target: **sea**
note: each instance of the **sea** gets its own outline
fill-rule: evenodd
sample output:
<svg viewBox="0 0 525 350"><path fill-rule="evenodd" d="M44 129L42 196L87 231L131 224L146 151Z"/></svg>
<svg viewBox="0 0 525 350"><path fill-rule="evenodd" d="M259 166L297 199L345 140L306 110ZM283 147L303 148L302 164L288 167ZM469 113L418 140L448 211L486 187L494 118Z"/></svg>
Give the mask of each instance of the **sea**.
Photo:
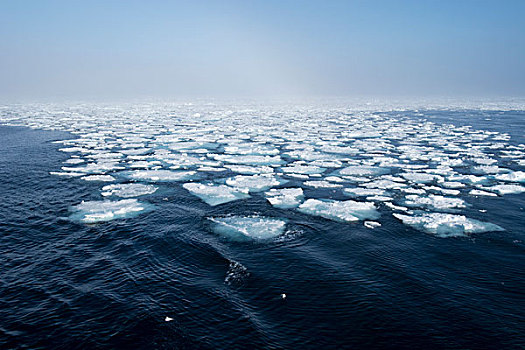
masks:
<svg viewBox="0 0 525 350"><path fill-rule="evenodd" d="M525 346L525 104L515 102L396 103L328 101L270 103L202 101L105 103L17 103L0 105L0 349L521 349Z"/></svg>

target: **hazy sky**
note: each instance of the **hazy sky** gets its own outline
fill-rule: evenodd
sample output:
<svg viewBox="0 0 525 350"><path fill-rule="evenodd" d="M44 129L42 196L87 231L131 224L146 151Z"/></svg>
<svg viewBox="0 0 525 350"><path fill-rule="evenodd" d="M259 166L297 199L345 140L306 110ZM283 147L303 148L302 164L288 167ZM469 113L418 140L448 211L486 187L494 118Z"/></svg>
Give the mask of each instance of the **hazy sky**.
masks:
<svg viewBox="0 0 525 350"><path fill-rule="evenodd" d="M334 95L341 96L456 96L525 96L525 0L507 1L416 0L412 1L271 1L110 1L50 1L0 0L0 98L74 98L224 96Z"/></svg>

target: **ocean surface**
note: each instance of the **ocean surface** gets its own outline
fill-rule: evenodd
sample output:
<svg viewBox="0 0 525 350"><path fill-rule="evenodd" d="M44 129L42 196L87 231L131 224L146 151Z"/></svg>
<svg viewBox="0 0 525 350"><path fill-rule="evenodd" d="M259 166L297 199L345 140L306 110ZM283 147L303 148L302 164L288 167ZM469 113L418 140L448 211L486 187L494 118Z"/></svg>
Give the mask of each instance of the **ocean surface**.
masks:
<svg viewBox="0 0 525 350"><path fill-rule="evenodd" d="M332 349L351 348L446 349L525 349L525 110L512 108L461 107L417 108L352 108L348 106L283 106L154 103L138 105L56 104L4 105L0 112L0 349Z"/></svg>

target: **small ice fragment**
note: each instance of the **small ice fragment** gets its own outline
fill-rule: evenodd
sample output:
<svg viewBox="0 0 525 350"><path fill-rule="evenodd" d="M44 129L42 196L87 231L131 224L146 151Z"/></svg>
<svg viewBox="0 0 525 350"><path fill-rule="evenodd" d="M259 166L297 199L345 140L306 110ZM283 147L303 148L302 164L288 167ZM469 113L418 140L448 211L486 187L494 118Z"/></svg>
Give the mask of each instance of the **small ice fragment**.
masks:
<svg viewBox="0 0 525 350"><path fill-rule="evenodd" d="M173 321L173 318L166 316L165 318L165 322L168 322Z"/></svg>
<svg viewBox="0 0 525 350"><path fill-rule="evenodd" d="M364 226L368 228L373 229L377 227L379 227L382 225L378 222L374 221L365 221L364 224Z"/></svg>

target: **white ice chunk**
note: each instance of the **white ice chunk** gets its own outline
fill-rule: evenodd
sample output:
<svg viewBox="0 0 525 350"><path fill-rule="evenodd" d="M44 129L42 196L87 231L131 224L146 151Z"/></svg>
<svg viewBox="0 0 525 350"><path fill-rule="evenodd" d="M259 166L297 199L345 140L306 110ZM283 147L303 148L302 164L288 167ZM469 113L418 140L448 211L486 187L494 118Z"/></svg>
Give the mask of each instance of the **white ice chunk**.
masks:
<svg viewBox="0 0 525 350"><path fill-rule="evenodd" d="M421 231L433 234L439 237L450 237L465 236L466 234L487 232L494 231L503 231L504 229L497 225L490 223L483 222L473 219L468 218L462 215L447 214L441 213L428 213L415 216L410 216L396 213L392 215L400 220L405 224L413 227Z"/></svg>
<svg viewBox="0 0 525 350"><path fill-rule="evenodd" d="M129 178L136 180L143 180L156 182L157 181L184 181L195 177L196 171L181 171L159 170L139 170L128 173Z"/></svg>
<svg viewBox="0 0 525 350"><path fill-rule="evenodd" d="M497 198L497 194L492 192L485 191L476 189L472 189L469 193L470 195L477 196L496 196Z"/></svg>
<svg viewBox="0 0 525 350"><path fill-rule="evenodd" d="M226 179L226 184L233 187L242 188L247 188L251 192L258 192L267 190L272 187L281 185L287 182L287 180L280 179L271 174L262 174L260 175L251 175L253 176L240 175L230 178Z"/></svg>
<svg viewBox="0 0 525 350"><path fill-rule="evenodd" d="M489 187L483 187L483 190L485 190L498 193L499 195L516 194L525 192L525 187L520 185L516 185L510 184L507 185L503 184L499 184L501 185L497 185Z"/></svg>
<svg viewBox="0 0 525 350"><path fill-rule="evenodd" d="M432 194L427 197L423 197L416 195L406 195L404 204L411 207L421 207L433 209L438 210L445 210L465 208L466 204L464 200L457 198L446 197L438 195L432 195Z"/></svg>
<svg viewBox="0 0 525 350"><path fill-rule="evenodd" d="M503 174L495 175L495 178L502 181L513 182L525 182L525 172L523 171L515 171L505 174Z"/></svg>
<svg viewBox="0 0 525 350"><path fill-rule="evenodd" d="M298 210L304 213L312 215L319 216L336 221L347 222L369 219L376 219L379 217L379 213L373 203L353 201L354 200L343 201L327 200L309 199L299 206Z"/></svg>
<svg viewBox="0 0 525 350"><path fill-rule="evenodd" d="M87 175L89 176L84 176L80 178L86 181L93 181L110 182L115 181L115 178L113 176L109 175Z"/></svg>
<svg viewBox="0 0 525 350"><path fill-rule="evenodd" d="M214 232L230 239L239 241L254 240L264 240L273 238L283 234L286 226L286 220L273 218L263 217L230 216L232 217L212 218L208 219L213 223L212 228Z"/></svg>
<svg viewBox="0 0 525 350"><path fill-rule="evenodd" d="M151 209L151 205L149 204L140 202L135 199L123 199L125 200L113 201L89 201L80 203L72 208L73 213L71 216L71 220L87 223L92 223L108 221L115 219L131 217L135 216L144 211Z"/></svg>
<svg viewBox="0 0 525 350"><path fill-rule="evenodd" d="M381 189L374 188L368 189L370 188L346 188L342 190L344 194L354 197L378 196L385 194L385 191Z"/></svg>
<svg viewBox="0 0 525 350"><path fill-rule="evenodd" d="M374 221L365 221L364 224L365 227L372 229L376 228L381 226L381 223Z"/></svg>
<svg viewBox="0 0 525 350"><path fill-rule="evenodd" d="M102 189L102 196L116 196L120 197L125 198L135 197L154 193L157 189L157 187L152 185L148 185L136 183L128 183L126 184L115 184L104 186Z"/></svg>
<svg viewBox="0 0 525 350"><path fill-rule="evenodd" d="M298 206L302 201L304 197L302 188L285 188L283 189L272 189L265 193L267 200L274 206L278 208L294 208Z"/></svg>
<svg viewBox="0 0 525 350"><path fill-rule="evenodd" d="M317 181L306 181L303 183L305 186L317 188L339 188L343 187L343 185L326 181L324 180L321 180Z"/></svg>
<svg viewBox="0 0 525 350"><path fill-rule="evenodd" d="M350 166L339 170L340 175L357 176L368 176L385 174L389 172L388 168L377 167L373 166Z"/></svg>
<svg viewBox="0 0 525 350"><path fill-rule="evenodd" d="M247 189L232 188L232 187L226 185L195 183L186 183L182 186L190 192L201 199L209 205L214 206L236 200L241 199L249 198L250 196Z"/></svg>

